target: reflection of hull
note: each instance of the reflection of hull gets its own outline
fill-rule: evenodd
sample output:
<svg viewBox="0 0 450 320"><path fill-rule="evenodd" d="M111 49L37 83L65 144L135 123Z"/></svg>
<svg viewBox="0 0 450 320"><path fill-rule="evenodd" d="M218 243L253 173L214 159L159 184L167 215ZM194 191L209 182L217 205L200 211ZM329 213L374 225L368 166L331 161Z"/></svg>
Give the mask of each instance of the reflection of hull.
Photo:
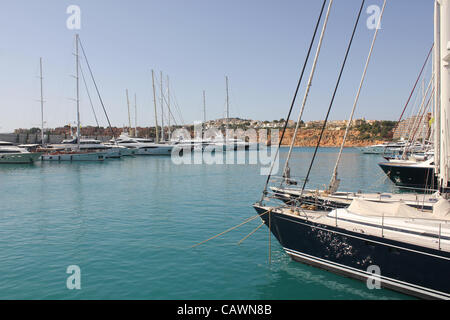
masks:
<svg viewBox="0 0 450 320"><path fill-rule="evenodd" d="M216 143L215 147L216 147L215 151L231 151L248 150L250 149L250 145L248 143L244 142L232 143Z"/></svg>
<svg viewBox="0 0 450 320"><path fill-rule="evenodd" d="M42 161L102 161L106 158L107 154L106 152L83 152L79 153L73 152L58 152L56 153L46 154L41 157Z"/></svg>
<svg viewBox="0 0 450 320"><path fill-rule="evenodd" d="M297 261L336 273L360 280L373 282L373 273L368 272L369 266L378 266L381 273L379 278L381 286L401 292L423 298L442 299L450 299L450 279L447 275L450 264L450 253L445 251L389 239L384 237L371 235L360 232L356 229L352 231L326 223L319 223L304 217L281 213L274 210L270 214L265 214L261 217L289 256ZM262 215L268 208L255 205L255 210Z"/></svg>
<svg viewBox="0 0 450 320"><path fill-rule="evenodd" d="M110 158L115 159L121 158L122 155L121 152L119 148L111 148L106 150L106 158Z"/></svg>
<svg viewBox="0 0 450 320"><path fill-rule="evenodd" d="M128 148L124 147L120 147L119 150L121 156L132 156L136 154L136 149Z"/></svg>
<svg viewBox="0 0 450 320"><path fill-rule="evenodd" d="M109 153L113 153L112 157L111 155L107 156L107 158L119 158L123 156L132 156L136 154L137 150L136 148L127 147L121 146L114 146L114 145L107 149ZM101 151L103 150L98 150Z"/></svg>
<svg viewBox="0 0 450 320"><path fill-rule="evenodd" d="M151 146L139 148L137 150L136 155L171 155L173 147L172 145L160 145L156 146Z"/></svg>
<svg viewBox="0 0 450 320"><path fill-rule="evenodd" d="M421 189L437 189L437 179L434 173L434 166L424 166L407 164L391 163L380 163L379 165L393 183L400 187L414 188Z"/></svg>
<svg viewBox="0 0 450 320"><path fill-rule="evenodd" d="M0 154L0 163L7 164L24 164L33 163L38 160L42 153L38 152L33 152L35 153L12 153Z"/></svg>

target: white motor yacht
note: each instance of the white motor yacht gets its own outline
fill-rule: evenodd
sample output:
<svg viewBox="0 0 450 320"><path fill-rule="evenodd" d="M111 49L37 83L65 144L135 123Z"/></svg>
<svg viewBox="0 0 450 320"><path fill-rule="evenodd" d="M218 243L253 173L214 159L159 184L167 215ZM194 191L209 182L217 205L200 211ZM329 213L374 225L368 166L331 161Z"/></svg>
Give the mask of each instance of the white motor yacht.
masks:
<svg viewBox="0 0 450 320"><path fill-rule="evenodd" d="M8 142L0 141L0 163L23 164L32 163L38 160L42 153L40 152L30 152L27 150L14 145L13 143Z"/></svg>
<svg viewBox="0 0 450 320"><path fill-rule="evenodd" d="M123 146L129 148L134 149L136 155L171 155L174 145L157 143L152 142L150 139L138 138L132 138L127 135L122 133L116 140L116 142L119 146Z"/></svg>
<svg viewBox="0 0 450 320"><path fill-rule="evenodd" d="M100 151L106 153L106 158L119 158L123 155L129 155L130 152L124 148L117 145L109 145L103 144L100 140L92 139L85 139L81 138L80 141L79 147L81 151L89 151L93 152L96 151ZM59 150L73 151L78 149L78 145L76 136L72 139L64 140L59 144L54 144L49 147Z"/></svg>

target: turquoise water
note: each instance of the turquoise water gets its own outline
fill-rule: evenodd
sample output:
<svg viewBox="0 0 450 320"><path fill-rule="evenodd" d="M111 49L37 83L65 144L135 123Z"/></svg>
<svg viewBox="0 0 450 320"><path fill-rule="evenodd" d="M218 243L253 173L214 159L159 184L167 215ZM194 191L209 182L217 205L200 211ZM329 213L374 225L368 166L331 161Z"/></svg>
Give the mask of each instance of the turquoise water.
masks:
<svg viewBox="0 0 450 320"><path fill-rule="evenodd" d="M138 157L94 163L38 163L34 165L0 165L0 299L405 299L409 297L387 290L369 290L364 283L291 261L272 237L272 262L268 263L268 230L264 226L240 245L236 244L261 223L256 220L194 249L190 247L241 222L256 214L250 205L259 199L266 177L260 175L259 165L174 165L169 157ZM374 188L381 191L391 190L392 184L383 178L382 171L375 165L383 159L377 156L360 154L354 149L346 149L341 172L343 190ZM320 185L328 182L336 157L336 149L324 149L320 153L310 180ZM304 175L313 150L308 148L295 149L291 165L291 174ZM69 265L78 265L81 270L81 290L69 290L66 286L67 275L66 270ZM287 149L283 149L281 158L285 157Z"/></svg>

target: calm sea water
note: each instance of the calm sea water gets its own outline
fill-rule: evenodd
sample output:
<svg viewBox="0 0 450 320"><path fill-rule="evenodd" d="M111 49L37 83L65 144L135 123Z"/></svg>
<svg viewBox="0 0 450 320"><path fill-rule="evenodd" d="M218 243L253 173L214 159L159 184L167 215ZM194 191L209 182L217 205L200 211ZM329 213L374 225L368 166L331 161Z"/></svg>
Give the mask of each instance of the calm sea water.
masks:
<svg viewBox="0 0 450 320"><path fill-rule="evenodd" d="M138 157L94 163L38 163L34 165L0 165L0 299L408 299L409 297L387 290L369 290L364 283L291 261L272 237L272 262L268 263L268 229L263 227L241 244L236 244L261 223L256 220L194 249L190 247L241 222L256 214L250 205L259 200L266 177L261 176L259 165L174 165L169 157ZM360 154L354 149L346 149L340 171L342 190L372 189L388 192L392 187L376 164L383 159L378 156ZM323 149L319 155L310 179L319 185L328 183L338 149ZM291 164L291 175L305 175L312 153L312 148L295 149ZM67 275L66 270L69 265L78 265L81 270L81 290L68 290L66 286ZM283 160L287 150L283 149L281 155Z"/></svg>

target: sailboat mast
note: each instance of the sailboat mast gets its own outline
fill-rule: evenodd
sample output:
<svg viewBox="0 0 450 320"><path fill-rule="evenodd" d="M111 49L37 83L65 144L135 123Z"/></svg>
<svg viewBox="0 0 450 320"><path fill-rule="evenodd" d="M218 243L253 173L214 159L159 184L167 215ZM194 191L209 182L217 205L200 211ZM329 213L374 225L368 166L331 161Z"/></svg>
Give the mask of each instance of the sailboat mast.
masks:
<svg viewBox="0 0 450 320"><path fill-rule="evenodd" d="M44 107L43 92L43 80L42 61L42 56L40 59L40 89L41 101L40 99L41 107L41 144L44 145L44 115L43 111Z"/></svg>
<svg viewBox="0 0 450 320"><path fill-rule="evenodd" d="M229 110L229 89L228 82L228 78L226 75L226 129L228 132Z"/></svg>
<svg viewBox="0 0 450 320"><path fill-rule="evenodd" d="M169 76L167 76L167 97L168 115L168 139L170 142L171 138L171 129L170 118L171 114L170 107L170 89Z"/></svg>
<svg viewBox="0 0 450 320"><path fill-rule="evenodd" d="M154 105L155 123L155 132L156 142L159 143L159 133L157 117L157 108L156 97L155 84L154 75L154 71L152 68L152 80L154 101Z"/></svg>
<svg viewBox="0 0 450 320"><path fill-rule="evenodd" d="M439 181L441 189L446 194L449 190L450 171L449 164L450 155L449 136L450 134L448 124L448 120L450 116L450 92L449 88L450 84L450 75L449 71L450 55L450 48L448 44L450 41L450 0L441 0L437 2L440 7L440 24L440 37L435 40L440 41L439 46L440 55L439 60L440 65L439 72L440 81L439 85L440 95L440 130L435 133L440 134L439 161Z"/></svg>
<svg viewBox="0 0 450 320"><path fill-rule="evenodd" d="M131 137L132 134L132 127L131 122L130 107L128 91L128 89L126 89L127 106L128 108L128 121L129 119L128 133Z"/></svg>
<svg viewBox="0 0 450 320"><path fill-rule="evenodd" d="M441 68L440 63L441 59L440 36L440 7L439 3L435 0L434 27L434 56L433 67L435 76L434 79L435 82L434 87L435 91L434 98L434 141L435 173L438 177L440 173L440 142L441 138L440 133L440 109L441 105L440 102L441 78L440 80L441 72Z"/></svg>
<svg viewBox="0 0 450 320"><path fill-rule="evenodd" d="M79 36L77 33L75 37L76 39L76 55L75 53L76 59L76 94L77 114L77 145L79 151L80 149L80 138L81 134L80 115L80 109L79 88Z"/></svg>
<svg viewBox="0 0 450 320"><path fill-rule="evenodd" d="M205 125L206 123L206 97L205 90L203 90L203 121Z"/></svg>
<svg viewBox="0 0 450 320"><path fill-rule="evenodd" d="M135 128L134 133L135 137L138 137L137 122L137 101L136 92L134 96L135 100Z"/></svg>
<svg viewBox="0 0 450 320"><path fill-rule="evenodd" d="M164 100L163 91L163 81L162 77L163 77L162 71L160 71L160 92L161 98L160 96L161 112L161 127L162 125L161 132L161 141L165 141L164 134L164 115L163 104Z"/></svg>

